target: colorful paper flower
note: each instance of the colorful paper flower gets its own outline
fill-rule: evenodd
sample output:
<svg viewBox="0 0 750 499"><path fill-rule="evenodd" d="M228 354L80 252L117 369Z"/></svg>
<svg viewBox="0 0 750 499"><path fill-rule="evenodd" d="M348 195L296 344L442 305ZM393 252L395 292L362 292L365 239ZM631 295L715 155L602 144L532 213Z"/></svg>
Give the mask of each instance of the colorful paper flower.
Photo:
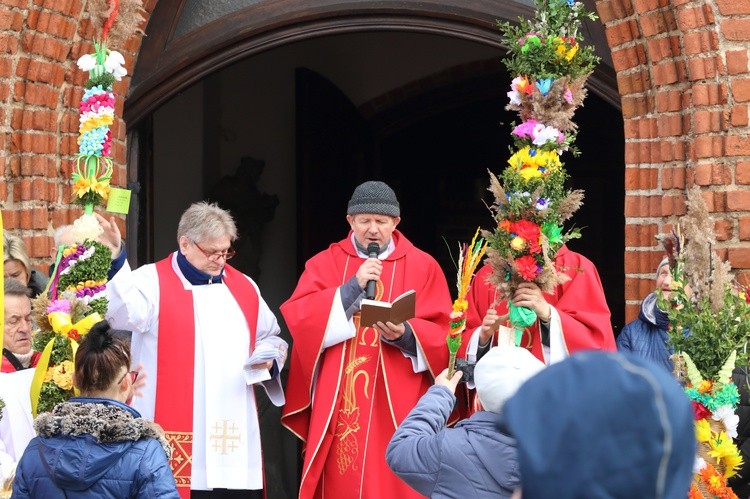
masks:
<svg viewBox="0 0 750 499"><path fill-rule="evenodd" d="M550 78L545 78L536 81L535 86L543 96L546 96L549 92L551 90L552 84L554 80Z"/></svg>
<svg viewBox="0 0 750 499"><path fill-rule="evenodd" d="M527 281L533 281L536 277L540 270L535 258L530 255L526 255L515 259L516 268L523 279Z"/></svg>
<svg viewBox="0 0 750 499"><path fill-rule="evenodd" d="M695 430L696 440L699 442L708 442L711 438L711 429L708 420L704 418L702 419L698 419L695 423Z"/></svg>
<svg viewBox="0 0 750 499"><path fill-rule="evenodd" d="M711 416L711 411L702 404L696 401L691 401L692 406L694 414L694 420L704 420L710 416Z"/></svg>
<svg viewBox="0 0 750 499"><path fill-rule="evenodd" d="M116 80L119 81L127 74L127 70L124 68L125 60L122 54L116 51L110 51L105 61L104 65L106 70L115 77Z"/></svg>
<svg viewBox="0 0 750 499"><path fill-rule="evenodd" d="M734 408L730 405L722 405L712 412L712 418L717 421L721 421L725 428L727 435L732 438L738 438L737 428L739 421L739 416L735 413Z"/></svg>
<svg viewBox="0 0 750 499"><path fill-rule="evenodd" d="M64 390L71 390L73 387L72 377L74 369L74 363L68 360L66 360L53 367L52 380L61 388Z"/></svg>

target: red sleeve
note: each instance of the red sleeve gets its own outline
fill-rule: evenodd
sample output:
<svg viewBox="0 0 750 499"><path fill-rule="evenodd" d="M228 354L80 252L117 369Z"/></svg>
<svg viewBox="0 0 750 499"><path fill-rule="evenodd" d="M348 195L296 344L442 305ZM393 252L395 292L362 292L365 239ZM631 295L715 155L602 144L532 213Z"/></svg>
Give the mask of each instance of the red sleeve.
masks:
<svg viewBox="0 0 750 499"><path fill-rule="evenodd" d="M616 347L610 313L598 273L593 263L578 253L567 250L558 254L557 263L558 267L572 278L558 287L554 296L547 299L555 307L561 318L563 336L569 353L572 354L580 350L595 349L614 351Z"/></svg>

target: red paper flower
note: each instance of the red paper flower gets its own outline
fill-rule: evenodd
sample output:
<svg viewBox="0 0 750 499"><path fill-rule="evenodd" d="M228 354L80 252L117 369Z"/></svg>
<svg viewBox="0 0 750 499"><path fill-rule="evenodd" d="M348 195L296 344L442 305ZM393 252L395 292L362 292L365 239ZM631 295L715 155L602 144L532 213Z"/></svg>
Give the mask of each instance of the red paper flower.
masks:
<svg viewBox="0 0 750 499"><path fill-rule="evenodd" d="M69 338L74 340L77 341L80 339L80 335L76 329L72 329L68 331L67 335Z"/></svg>
<svg viewBox="0 0 750 499"><path fill-rule="evenodd" d="M695 401L691 401L692 406L694 414L694 419L699 420L704 419L711 416L711 411L704 406L704 405L700 403Z"/></svg>
<svg viewBox="0 0 750 499"><path fill-rule="evenodd" d="M537 275L539 271L539 269L535 258L529 255L526 255L515 259L516 266L520 275L527 281L533 281Z"/></svg>
<svg viewBox="0 0 750 499"><path fill-rule="evenodd" d="M514 233L531 244L538 244L540 233L540 229L538 225L528 220L519 220L513 224L512 231Z"/></svg>

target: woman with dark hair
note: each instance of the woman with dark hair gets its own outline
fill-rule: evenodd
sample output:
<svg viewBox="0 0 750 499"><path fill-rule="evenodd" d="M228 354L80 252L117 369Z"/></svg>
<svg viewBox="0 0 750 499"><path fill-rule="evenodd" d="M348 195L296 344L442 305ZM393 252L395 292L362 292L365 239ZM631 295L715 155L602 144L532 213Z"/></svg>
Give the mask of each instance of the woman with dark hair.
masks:
<svg viewBox="0 0 750 499"><path fill-rule="evenodd" d="M85 497L148 498L179 498L168 460L171 451L168 443L154 424L141 418L139 413L127 405L133 397L133 384L139 372L130 370L131 359L128 344L121 338L114 336L108 322L102 321L94 326L82 342L75 356L74 385L80 390L81 396L57 405L52 412L39 415L35 423L38 436L31 441L17 466L12 498L40 497L51 498Z"/></svg>

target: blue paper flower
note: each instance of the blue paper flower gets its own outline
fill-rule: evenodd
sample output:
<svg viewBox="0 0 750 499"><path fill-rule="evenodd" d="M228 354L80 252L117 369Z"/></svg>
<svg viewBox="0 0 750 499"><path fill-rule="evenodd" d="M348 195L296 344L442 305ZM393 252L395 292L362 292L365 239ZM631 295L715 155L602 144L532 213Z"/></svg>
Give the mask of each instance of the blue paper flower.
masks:
<svg viewBox="0 0 750 499"><path fill-rule="evenodd" d="M542 95L546 96L549 92L551 88L552 84L554 80L550 78L541 79L536 81L535 85Z"/></svg>

